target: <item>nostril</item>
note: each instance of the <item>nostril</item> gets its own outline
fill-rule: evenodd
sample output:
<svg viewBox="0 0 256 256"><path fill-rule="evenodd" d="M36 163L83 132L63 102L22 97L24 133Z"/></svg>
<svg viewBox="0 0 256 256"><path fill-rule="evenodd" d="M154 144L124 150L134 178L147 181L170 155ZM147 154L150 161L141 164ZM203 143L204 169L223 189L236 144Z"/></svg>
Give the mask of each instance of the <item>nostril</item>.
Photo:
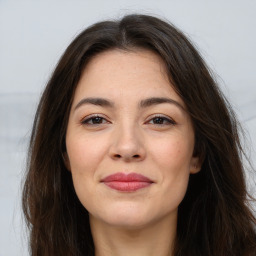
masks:
<svg viewBox="0 0 256 256"><path fill-rule="evenodd" d="M116 153L114 157L119 158L121 158L121 155L117 154Z"/></svg>
<svg viewBox="0 0 256 256"><path fill-rule="evenodd" d="M139 158L141 156L137 155L132 156L135 158Z"/></svg>

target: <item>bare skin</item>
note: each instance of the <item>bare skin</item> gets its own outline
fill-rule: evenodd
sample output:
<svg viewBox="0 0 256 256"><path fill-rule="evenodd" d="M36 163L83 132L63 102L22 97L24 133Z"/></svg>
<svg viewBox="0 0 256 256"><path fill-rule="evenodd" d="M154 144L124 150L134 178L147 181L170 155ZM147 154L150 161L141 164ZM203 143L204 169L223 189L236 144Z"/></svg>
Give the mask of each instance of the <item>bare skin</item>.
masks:
<svg viewBox="0 0 256 256"><path fill-rule="evenodd" d="M131 255L138 256L153 256L157 255L162 256L172 256L172 248L173 246L172 241L174 240L176 232L176 221L172 221L175 223L169 223L162 221L151 225L147 227L143 227L132 230L126 230L126 231L121 228L117 228L110 226L102 225L95 220L91 216L91 225L93 232L94 242L96 250L95 256L107 256L111 255L116 256L122 255L123 256L127 256ZM168 224L169 229L165 228ZM105 227L104 229L101 227Z"/></svg>
<svg viewBox="0 0 256 256"><path fill-rule="evenodd" d="M173 244L176 234L178 207L186 192L190 174L197 173L200 169L199 159L193 156L194 144L194 132L192 124L184 103L171 86L166 74L164 65L160 57L149 51L142 51L126 52L119 50L112 50L100 54L93 58L86 67L78 84L71 109L66 135L67 157L66 165L71 172L75 189L79 199L89 213L91 229L97 256L156 256L172 256ZM149 186L131 191L122 191L109 187L104 180L107 176L118 173L128 174L133 173L145 176L151 181Z"/></svg>

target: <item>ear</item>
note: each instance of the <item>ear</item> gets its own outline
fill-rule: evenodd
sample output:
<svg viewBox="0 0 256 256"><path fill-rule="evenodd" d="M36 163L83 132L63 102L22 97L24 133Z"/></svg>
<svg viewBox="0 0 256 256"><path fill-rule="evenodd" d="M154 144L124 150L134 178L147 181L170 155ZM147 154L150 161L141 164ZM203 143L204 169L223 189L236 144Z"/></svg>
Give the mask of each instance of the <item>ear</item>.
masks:
<svg viewBox="0 0 256 256"><path fill-rule="evenodd" d="M190 174L195 174L199 172L201 170L202 162L200 158L201 157L197 157L193 156L191 159L190 166Z"/></svg>
<svg viewBox="0 0 256 256"><path fill-rule="evenodd" d="M67 169L67 170L71 171L70 163L69 158L67 152L65 152L62 154L64 163Z"/></svg>

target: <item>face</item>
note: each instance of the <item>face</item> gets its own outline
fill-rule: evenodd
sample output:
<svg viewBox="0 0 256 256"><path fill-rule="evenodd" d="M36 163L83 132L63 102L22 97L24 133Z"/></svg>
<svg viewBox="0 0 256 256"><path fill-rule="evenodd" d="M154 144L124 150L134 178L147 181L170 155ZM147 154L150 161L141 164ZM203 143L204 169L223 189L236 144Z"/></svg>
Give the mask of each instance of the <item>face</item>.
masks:
<svg viewBox="0 0 256 256"><path fill-rule="evenodd" d="M174 90L168 79L163 62L160 57L149 51L126 52L119 50L112 50L100 54L93 58L86 67L77 86L70 113L66 136L67 160L67 167L71 171L75 190L80 201L90 214L90 218L111 225L130 228L148 225L164 219L175 220L177 216L177 209L185 194L190 174L199 171L198 158L193 156L194 142L194 132L190 118L186 111L184 103Z"/></svg>

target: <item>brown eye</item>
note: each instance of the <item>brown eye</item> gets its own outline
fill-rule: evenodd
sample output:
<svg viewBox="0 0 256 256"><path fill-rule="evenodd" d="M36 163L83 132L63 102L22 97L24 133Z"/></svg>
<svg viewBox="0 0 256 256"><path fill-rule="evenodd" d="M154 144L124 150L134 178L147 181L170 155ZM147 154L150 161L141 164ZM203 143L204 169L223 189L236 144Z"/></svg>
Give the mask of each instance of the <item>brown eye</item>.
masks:
<svg viewBox="0 0 256 256"><path fill-rule="evenodd" d="M85 119L80 122L84 125L97 125L107 123L109 122L104 118L100 116L92 116L90 117Z"/></svg>
<svg viewBox="0 0 256 256"><path fill-rule="evenodd" d="M148 123L156 125L175 125L176 123L175 121L171 119L164 116L155 116L155 117L151 119Z"/></svg>

